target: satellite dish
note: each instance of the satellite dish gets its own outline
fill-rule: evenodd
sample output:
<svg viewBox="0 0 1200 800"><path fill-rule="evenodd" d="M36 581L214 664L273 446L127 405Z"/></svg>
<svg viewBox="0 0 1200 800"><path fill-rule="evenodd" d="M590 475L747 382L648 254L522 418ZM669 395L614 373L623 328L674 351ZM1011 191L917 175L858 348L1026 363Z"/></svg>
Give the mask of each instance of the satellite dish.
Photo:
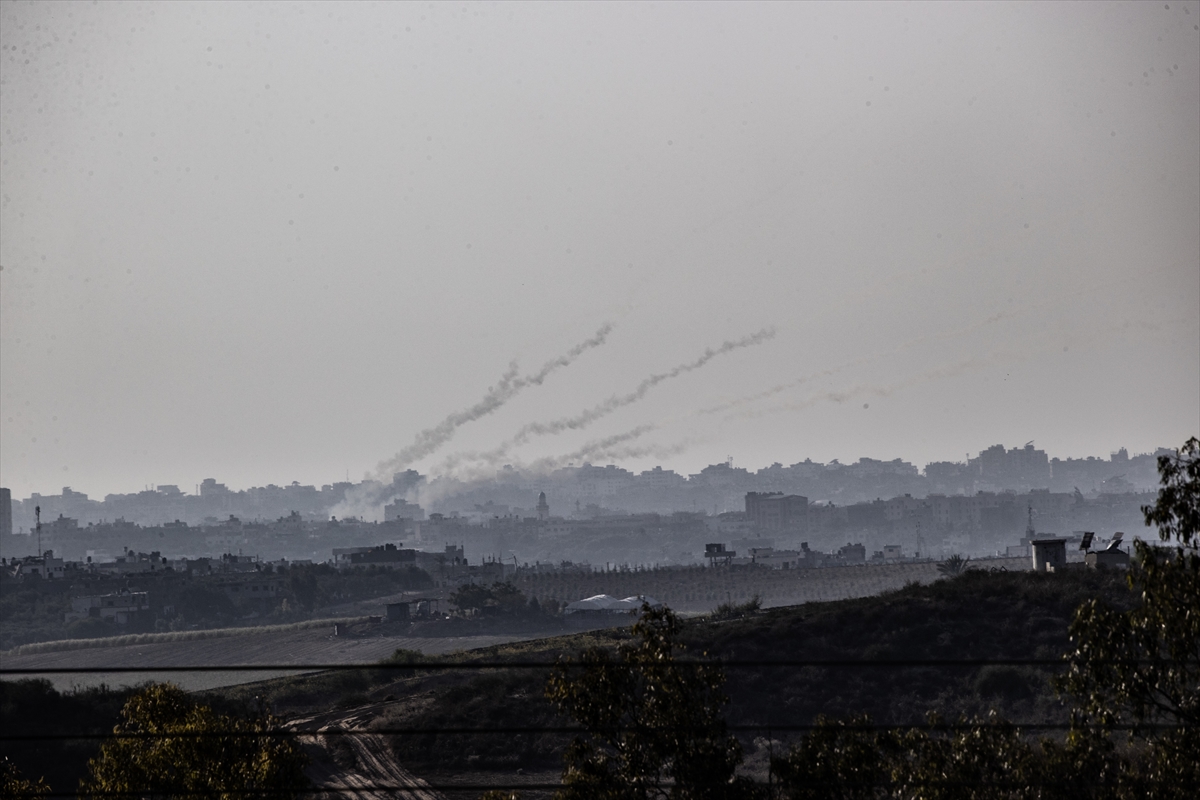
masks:
<svg viewBox="0 0 1200 800"><path fill-rule="evenodd" d="M1106 552L1113 552L1117 550L1122 540L1123 532L1116 532L1109 544L1106 548Z"/></svg>
<svg viewBox="0 0 1200 800"><path fill-rule="evenodd" d="M1083 537L1079 549L1085 551L1089 549L1092 543L1095 533L1090 531L1083 532Z"/></svg>

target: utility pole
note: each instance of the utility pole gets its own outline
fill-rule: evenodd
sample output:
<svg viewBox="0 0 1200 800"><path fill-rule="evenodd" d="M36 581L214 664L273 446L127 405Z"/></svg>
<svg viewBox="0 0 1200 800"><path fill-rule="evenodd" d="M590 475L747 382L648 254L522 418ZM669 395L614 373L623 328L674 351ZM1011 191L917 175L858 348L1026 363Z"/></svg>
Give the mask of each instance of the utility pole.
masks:
<svg viewBox="0 0 1200 800"><path fill-rule="evenodd" d="M35 519L38 542L38 555L43 557L44 553L42 549L42 535L41 537L42 527L40 517L40 505L35 506Z"/></svg>

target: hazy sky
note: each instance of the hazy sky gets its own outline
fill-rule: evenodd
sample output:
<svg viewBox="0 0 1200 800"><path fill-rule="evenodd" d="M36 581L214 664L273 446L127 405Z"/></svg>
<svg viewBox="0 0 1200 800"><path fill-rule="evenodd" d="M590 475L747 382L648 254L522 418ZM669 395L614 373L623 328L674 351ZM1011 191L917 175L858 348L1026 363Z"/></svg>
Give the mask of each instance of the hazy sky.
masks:
<svg viewBox="0 0 1200 800"><path fill-rule="evenodd" d="M992 444L1036 444L1061 457L1178 445L1200 425L1200 3L593 3L137 3L5 2L0 5L0 480L20 497L70 486L97 496L171 482L188 491L210 475L236 488L271 482L325 483L407 464L436 472L502 462L660 464L688 473L731 456L738 467L841 458L959 459ZM570 365L542 366L582 344Z"/></svg>

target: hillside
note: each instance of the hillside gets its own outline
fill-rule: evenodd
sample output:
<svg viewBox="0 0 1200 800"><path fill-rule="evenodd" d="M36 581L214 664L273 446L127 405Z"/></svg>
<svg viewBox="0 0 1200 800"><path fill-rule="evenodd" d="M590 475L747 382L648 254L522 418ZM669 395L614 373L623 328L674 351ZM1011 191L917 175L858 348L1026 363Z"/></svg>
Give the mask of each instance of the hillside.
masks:
<svg viewBox="0 0 1200 800"><path fill-rule="evenodd" d="M690 652L731 660L1057 659L1068 648L1067 628L1075 607L1087 597L1102 596L1115 605L1128 606L1134 599L1118 575L1081 570L1056 574L970 572L960 578L909 587L876 597L771 609L741 620L716 622L702 618L686 623L683 634ZM370 727L376 730L455 728L533 728L532 733L427 733L390 736L396 757L416 774L444 783L448 777L477 771L478 777L557 769L568 735L536 731L567 724L543 697L546 669L430 670L418 675L337 673L228 690L233 697L264 693L279 712L296 716L334 705L350 708L383 701ZM889 723L920 723L931 709L951 717L995 709L1018 724L1060 724L1067 715L1048 683L1054 667L988 665L980 667L827 668L729 667L727 720L734 726L792 726L812 723L818 715L841 716L860 712ZM466 661L549 661L591 645L612 646L629 635L626 628L482 648L461 656ZM755 762L755 742L769 733L765 730L740 731L751 763ZM790 735L773 730L773 739L786 741Z"/></svg>
<svg viewBox="0 0 1200 800"><path fill-rule="evenodd" d="M1055 574L970 572L956 579L906 587L880 596L772 609L723 623L702 617L685 623L683 637L690 653L735 661L917 659L1057 659L1067 648L1067 627L1074 609L1085 598L1101 596L1119 607L1133 603L1133 596L1116 574L1081 570ZM381 732L400 766L434 784L512 780L517 770L555 780L568 735L544 730L568 724L543 697L546 668L405 670L373 668L282 678L210 691L210 700L231 708L261 696L281 716L298 721L319 716L325 728L350 727ZM931 709L952 717L995 709L1018 724L1061 724L1067 715L1047 682L1053 668L1026 666L851 668L733 666L727 668L728 722L740 729L750 771L765 761L766 726L809 725L820 713L836 717L861 712L890 723L920 723ZM492 646L438 657L469 662L551 662L592 645L613 646L630 634L626 627ZM112 715L116 707L104 693L56 696L47 690L15 692L6 684L4 717L48 720L41 724L65 731L71 717L38 715L37 703L83 702ZM331 762L354 771L353 749L336 745L337 737L326 737L325 775ZM83 748L75 748L55 767L64 774L78 774ZM506 733L432 733L449 728L508 728ZM428 656L401 650L395 661L417 665ZM776 748L794 734L771 729ZM422 729L419 735L388 734L397 729Z"/></svg>

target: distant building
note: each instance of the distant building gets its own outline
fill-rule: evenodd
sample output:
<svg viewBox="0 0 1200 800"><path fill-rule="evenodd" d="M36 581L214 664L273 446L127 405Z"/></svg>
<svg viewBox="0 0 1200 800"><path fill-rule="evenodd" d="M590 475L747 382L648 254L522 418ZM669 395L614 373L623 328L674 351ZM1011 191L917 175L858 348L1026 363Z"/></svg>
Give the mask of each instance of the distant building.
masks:
<svg viewBox="0 0 1200 800"><path fill-rule="evenodd" d="M845 564L861 564L866 562L866 548L864 544L859 543L843 545L838 551L838 556Z"/></svg>
<svg viewBox="0 0 1200 800"><path fill-rule="evenodd" d="M808 497L796 495L785 495L780 492L748 492L745 496L745 514L759 529L776 531L789 530L807 530L808 514Z"/></svg>
<svg viewBox="0 0 1200 800"><path fill-rule="evenodd" d="M29 556L11 559L9 568L13 577L21 579L37 578L51 580L64 578L66 573L66 566L63 559L54 557L54 550L46 550L42 556Z"/></svg>
<svg viewBox="0 0 1200 800"><path fill-rule="evenodd" d="M65 615L67 621L90 618L107 619L119 625L126 625L135 619L139 613L147 613L150 609L148 593L124 590L118 593L102 595L77 597L72 600L72 610Z"/></svg>
<svg viewBox="0 0 1200 800"><path fill-rule="evenodd" d="M410 566L417 566L417 550L397 548L395 544L388 543L383 545L371 547L335 548L333 552L337 569L347 569L369 567L373 566L388 569L400 569Z"/></svg>
<svg viewBox="0 0 1200 800"><path fill-rule="evenodd" d="M256 600L272 600L276 598L283 585L283 580L260 573L224 577L210 584L222 591L237 605Z"/></svg>
<svg viewBox="0 0 1200 800"><path fill-rule="evenodd" d="M812 565L807 563L808 551L784 550L777 550L772 547L752 548L748 551L749 557L744 560L755 566L776 569L795 569ZM739 563L744 559L735 559L734 564Z"/></svg>
<svg viewBox="0 0 1200 800"><path fill-rule="evenodd" d="M544 491L539 493L539 498L536 508L538 521L544 522L549 519L549 507L545 492Z"/></svg>
<svg viewBox="0 0 1200 800"><path fill-rule="evenodd" d="M1024 490L1049 487L1051 478L1051 466L1045 451L1035 449L1031 441L1022 448L1014 448L1007 450L1000 443L980 452L978 457L968 462L980 482L997 487Z"/></svg>
<svg viewBox="0 0 1200 800"><path fill-rule="evenodd" d="M687 486L687 478L671 470L663 470L661 466L656 466L651 470L640 473L637 479L640 485L652 491L658 491L679 489Z"/></svg>
<svg viewBox="0 0 1200 800"><path fill-rule="evenodd" d="M384 505L384 521L389 522L404 519L416 521L423 521L425 518L425 513L421 506L413 503L408 503L404 498L397 498L391 503Z"/></svg>
<svg viewBox="0 0 1200 800"><path fill-rule="evenodd" d="M13 529L12 498L10 489L0 487L0 538L13 534Z"/></svg>

